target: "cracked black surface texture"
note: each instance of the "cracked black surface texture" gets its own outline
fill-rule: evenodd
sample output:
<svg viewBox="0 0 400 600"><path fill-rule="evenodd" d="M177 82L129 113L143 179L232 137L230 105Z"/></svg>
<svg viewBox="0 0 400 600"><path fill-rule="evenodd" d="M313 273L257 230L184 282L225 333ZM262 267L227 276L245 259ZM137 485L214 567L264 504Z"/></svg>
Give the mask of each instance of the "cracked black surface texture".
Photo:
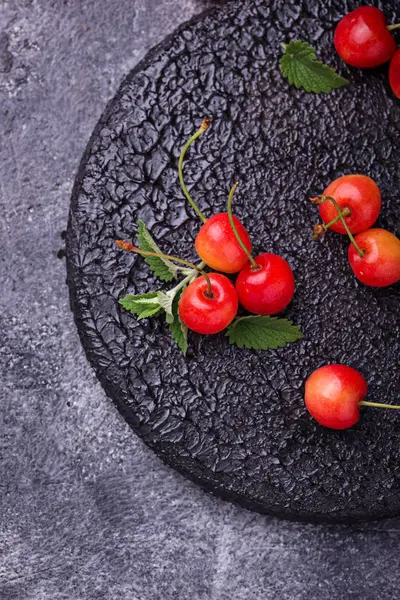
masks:
<svg viewBox="0 0 400 600"><path fill-rule="evenodd" d="M400 515L399 419L394 411L365 410L357 427L342 433L322 429L307 416L302 399L304 378L325 362L342 362L358 368L368 379L370 400L388 402L398 401L399 311L399 285L379 291L358 285L346 264L347 240L331 234L320 244L310 243L310 225L318 219L316 210L306 198L321 192L327 183L343 173L362 172L374 177L382 191L383 209L377 225L398 233L400 108L389 92L385 70L362 72L347 69L332 52L332 30L339 17L354 5L338 0L322 4L303 0L294 8L279 0L267 4L261 0L230 5L185 26L154 50L126 79L97 126L81 164L73 194L67 240L69 281L71 302L83 346L104 387L133 428L162 459L213 492L253 509L288 518L318 521L350 521ZM305 339L280 351L254 352L230 347L223 335L207 338L191 336L189 358L183 358L160 319L139 322L118 307L118 298L127 292L149 291L157 284L141 258L123 254L114 247L115 238L135 238L138 217L144 220L163 249L194 259L193 240L199 224L180 192L176 171L179 149L206 113L213 115L214 125L192 150L185 169L187 181L205 215L224 209L230 184L237 178L242 182L234 207L252 235L256 251L274 251L285 257L294 269L297 285L295 300L284 314L301 326ZM280 43L298 38L312 42L319 56L349 78L352 84L327 96L308 95L289 87L277 69ZM396 3L385 2L385 11L390 21Z"/></svg>

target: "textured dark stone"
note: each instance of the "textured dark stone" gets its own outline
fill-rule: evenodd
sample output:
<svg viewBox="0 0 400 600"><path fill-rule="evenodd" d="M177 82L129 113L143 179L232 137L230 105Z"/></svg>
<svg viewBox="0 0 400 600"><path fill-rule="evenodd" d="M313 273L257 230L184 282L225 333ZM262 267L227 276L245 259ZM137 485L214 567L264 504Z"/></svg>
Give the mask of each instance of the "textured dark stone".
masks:
<svg viewBox="0 0 400 600"><path fill-rule="evenodd" d="M398 160L400 120L399 107L389 93L385 71L348 72L332 51L332 29L349 3L303 0L291 8L282 0L267 3L257 0L228 6L182 28L155 50L128 76L98 124L83 159L74 190L67 238L68 272L72 308L86 353L105 389L130 424L163 460L210 490L253 509L289 518L319 521L350 521L400 515L399 416L392 411L365 410L358 426L344 433L322 429L307 416L302 400L304 379L312 370L327 362L343 362L360 369L369 381L369 400L391 402L399 399L399 285L379 291L360 286L350 272L346 259L347 241L332 234L321 244L310 243L310 226L318 216L305 197L321 192L327 182L346 172L369 173L381 187L384 203L379 225L398 232ZM224 208L230 183L238 177L242 184L234 207L252 234L256 250L271 250L286 257L295 271L297 286L295 300L285 314L301 326L306 339L279 351L253 352L230 347L223 335L207 338L191 336L191 359L184 359L172 341L161 319L139 322L118 308L118 298L127 292L148 291L156 285L142 259L117 251L114 239L135 237L137 219L142 217L164 249L193 259L193 238L199 225L179 191L176 171L179 148L206 114L212 114L216 122L192 152L185 175L205 214ZM319 56L351 79L351 85L328 96L309 95L288 86L278 69L279 43L298 38L313 42ZM384 4L390 21L394 2Z"/></svg>

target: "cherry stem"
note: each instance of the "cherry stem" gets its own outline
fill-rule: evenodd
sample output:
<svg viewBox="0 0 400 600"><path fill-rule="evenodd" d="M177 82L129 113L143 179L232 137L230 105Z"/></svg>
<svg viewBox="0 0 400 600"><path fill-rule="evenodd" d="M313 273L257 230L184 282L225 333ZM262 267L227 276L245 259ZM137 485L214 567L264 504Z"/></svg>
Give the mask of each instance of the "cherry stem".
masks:
<svg viewBox="0 0 400 600"><path fill-rule="evenodd" d="M333 219L333 220L328 223L323 225L324 228L327 229L331 227L333 225L340 220L341 220L341 216L346 217L350 216L351 215L351 211L346 206L341 213L341 215L339 215Z"/></svg>
<svg viewBox="0 0 400 600"><path fill-rule="evenodd" d="M178 166L178 170L179 178L182 190L187 200L201 220L205 223L207 219L200 210L196 204L191 197L189 192L185 184L183 174L183 163L185 155L187 151L193 142L198 138L210 127L211 121L208 117L205 117L198 131L187 141L182 150L180 156Z"/></svg>
<svg viewBox="0 0 400 600"><path fill-rule="evenodd" d="M394 405L379 403L371 402L362 400L358 403L360 407L361 406L366 406L378 408L386 408L391 409L400 410L400 406L398 405Z"/></svg>
<svg viewBox="0 0 400 600"><path fill-rule="evenodd" d="M240 183L236 182L231 189L229 195L227 208L229 221L234 234L238 242L248 258L254 270L258 270L259 266L256 262L240 237L234 222L232 212L232 203L234 194L239 184Z"/></svg>
<svg viewBox="0 0 400 600"><path fill-rule="evenodd" d="M188 261L175 256L167 255L162 253L154 252L144 251L139 248L135 246L129 241L117 240L116 244L120 249L138 254L144 256L151 256L160 258L168 260L182 264L191 268L201 274L205 279L207 283L207 289L206 294L207 298L213 298L213 294L212 290L211 281L207 273L200 268L196 265Z"/></svg>
<svg viewBox="0 0 400 600"><path fill-rule="evenodd" d="M346 222L344 217L342 215L341 209L336 201L333 197L321 195L318 200L313 199L311 200L316 201L317 204L321 204L327 201L331 201L334 205L338 213L339 218L343 225L352 244L361 258L365 257L365 250L361 250L354 238Z"/></svg>
<svg viewBox="0 0 400 600"><path fill-rule="evenodd" d="M387 26L387 29L390 31L400 28L400 23L396 24L394 24Z"/></svg>
<svg viewBox="0 0 400 600"><path fill-rule="evenodd" d="M333 220L326 224L324 223L315 225L313 228L313 240L315 241L320 239L327 232L329 228L341 219L340 215L339 215L333 219ZM351 215L351 211L349 208L345 207L341 213L342 217L347 217Z"/></svg>

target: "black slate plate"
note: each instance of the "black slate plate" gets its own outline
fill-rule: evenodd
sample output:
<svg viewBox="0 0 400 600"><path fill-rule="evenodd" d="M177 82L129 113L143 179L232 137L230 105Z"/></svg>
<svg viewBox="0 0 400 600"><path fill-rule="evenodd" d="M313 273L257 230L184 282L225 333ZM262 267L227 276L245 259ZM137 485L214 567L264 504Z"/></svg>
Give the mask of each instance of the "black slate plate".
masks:
<svg viewBox="0 0 400 600"><path fill-rule="evenodd" d="M252 509L288 518L333 522L370 519L400 515L400 416L393 411L365 409L357 427L341 433L320 428L307 414L303 404L303 381L319 365L337 361L359 368L369 381L369 401L399 402L399 285L379 291L359 285L348 269L345 237L330 235L320 244L310 242L310 227L318 215L305 197L321 193L326 184L343 173L359 172L371 175L381 187L384 207L378 224L399 233L399 190L400 110L387 87L386 70L366 72L350 71L338 60L331 44L334 25L352 2L302 0L294 7L285 0L236 2L184 26L153 51L125 80L96 127L82 161L73 193L67 239L69 285L72 307L85 351L106 391L134 429L163 460L209 490ZM223 335L207 338L191 335L189 357L185 360L171 339L162 320L138 321L118 307L117 299L127 292L149 291L156 283L142 259L116 250L114 239L135 237L138 217L145 221L164 250L195 259L192 242L200 224L185 203L176 178L179 149L207 113L214 115L214 125L191 152L185 176L205 214L224 209L230 184L238 177L242 183L234 208L252 234L256 251L273 251L287 258L295 272L298 290L286 316L301 325L305 340L278 351L256 352L231 347ZM313 96L288 86L277 68L281 42L299 38L313 43L320 57L351 79L351 85L329 95ZM384 3L388 18L394 20L394 0Z"/></svg>

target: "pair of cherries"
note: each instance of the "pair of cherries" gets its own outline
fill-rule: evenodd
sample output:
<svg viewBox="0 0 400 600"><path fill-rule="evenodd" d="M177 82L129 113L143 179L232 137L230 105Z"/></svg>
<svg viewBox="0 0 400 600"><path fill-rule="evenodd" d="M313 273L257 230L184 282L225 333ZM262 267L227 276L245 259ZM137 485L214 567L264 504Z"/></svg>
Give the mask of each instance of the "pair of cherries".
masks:
<svg viewBox="0 0 400 600"><path fill-rule="evenodd" d="M230 324L237 314L239 303L249 312L258 315L273 315L282 311L291 301L294 293L295 285L294 276L291 268L285 259L273 253L263 253L255 257L252 256L252 245L250 237L246 229L237 217L233 216L231 210L232 200L237 184L230 191L228 203L228 213L218 213L206 220L196 236L195 247L199 256L206 265L218 272L204 274L188 285L182 294L179 304L179 314L182 321L189 329L202 334L211 334L220 332ZM238 273L235 285L222 273L231 274Z"/></svg>
<svg viewBox="0 0 400 600"><path fill-rule="evenodd" d="M384 14L380 9L370 6L363 6L345 15L338 24L334 36L334 45L340 57L351 66L361 68L374 68L390 61L389 76L390 85L396 97L400 99L400 49L396 50L396 42L391 31L400 27L400 24L387 25L387 20Z"/></svg>
<svg viewBox="0 0 400 600"><path fill-rule="evenodd" d="M355 174L342 176L330 184L321 196L311 199L314 203L318 204L320 215L324 223L314 227L314 239L321 237L329 228L341 234L349 235L351 242L348 252L348 259L355 276L364 284L375 287L385 287L394 284L400 280L400 240L390 232L381 228L371 228L377 219L381 209L381 194L378 186L372 179L364 175Z"/></svg>

